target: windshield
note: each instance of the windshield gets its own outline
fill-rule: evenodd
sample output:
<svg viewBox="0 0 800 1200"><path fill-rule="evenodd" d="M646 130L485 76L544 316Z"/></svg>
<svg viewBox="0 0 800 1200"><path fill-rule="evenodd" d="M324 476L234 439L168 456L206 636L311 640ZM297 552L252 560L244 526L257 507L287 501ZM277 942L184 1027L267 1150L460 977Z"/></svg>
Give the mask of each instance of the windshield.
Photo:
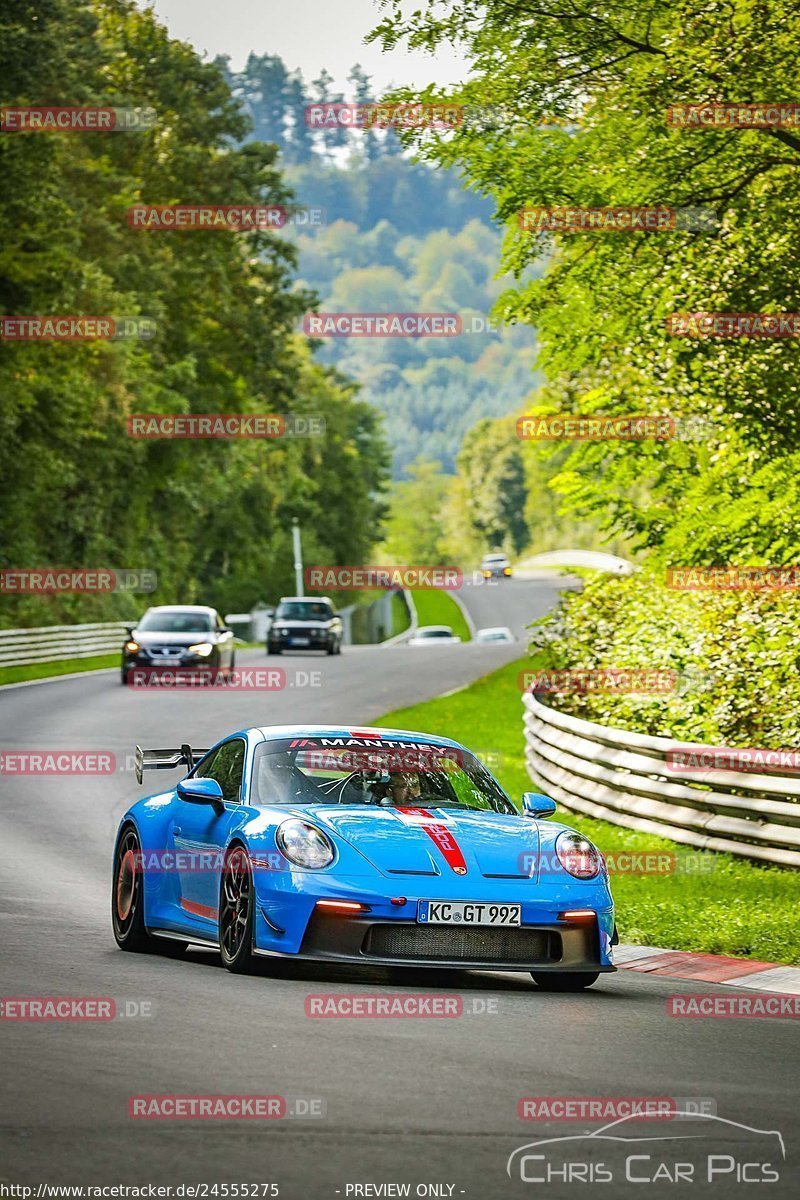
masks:
<svg viewBox="0 0 800 1200"><path fill-rule="evenodd" d="M257 747L253 769L252 803L268 805L324 803L405 808L458 808L516 815L516 808L484 766L469 751L408 741L371 741L344 738L314 739L302 738L265 743Z"/></svg>
<svg viewBox="0 0 800 1200"><path fill-rule="evenodd" d="M421 638L448 638L452 637L452 631L449 629L443 629L439 630L419 630L417 636Z"/></svg>
<svg viewBox="0 0 800 1200"><path fill-rule="evenodd" d="M275 619L302 620L329 620L332 615L332 608L326 603L317 601L311 602L293 601L279 604L275 613Z"/></svg>
<svg viewBox="0 0 800 1200"><path fill-rule="evenodd" d="M203 633L212 632L214 628L213 619L208 613L173 610L163 610L161 611L151 611L145 614L138 626L138 630L145 632L188 633Z"/></svg>

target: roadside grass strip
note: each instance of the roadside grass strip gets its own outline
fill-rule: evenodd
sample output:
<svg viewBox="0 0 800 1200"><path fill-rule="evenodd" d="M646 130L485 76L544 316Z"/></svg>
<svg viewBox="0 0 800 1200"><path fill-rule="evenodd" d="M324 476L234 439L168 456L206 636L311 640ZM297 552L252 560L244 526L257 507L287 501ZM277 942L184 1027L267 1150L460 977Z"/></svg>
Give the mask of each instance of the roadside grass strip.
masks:
<svg viewBox="0 0 800 1200"><path fill-rule="evenodd" d="M460 636L463 642L471 641L471 634L461 609L454 599L446 591L439 589L415 589L412 593L412 599L417 612L419 626L432 625L447 625L452 628L454 635Z"/></svg>

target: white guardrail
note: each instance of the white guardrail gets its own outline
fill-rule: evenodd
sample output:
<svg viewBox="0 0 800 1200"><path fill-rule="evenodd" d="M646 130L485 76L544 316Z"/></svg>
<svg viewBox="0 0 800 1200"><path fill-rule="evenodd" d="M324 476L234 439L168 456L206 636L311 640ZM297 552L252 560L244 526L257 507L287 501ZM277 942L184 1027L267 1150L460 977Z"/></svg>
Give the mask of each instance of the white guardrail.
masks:
<svg viewBox="0 0 800 1200"><path fill-rule="evenodd" d="M10 666L52 662L72 658L86 658L121 651L129 626L122 622L54 626L23 629L0 630L0 666Z"/></svg>
<svg viewBox="0 0 800 1200"><path fill-rule="evenodd" d="M527 693L523 696L527 768L534 782L564 808L631 829L653 833L699 849L724 852L783 866L800 867L800 776L777 769L769 773L729 770L669 770L666 752L698 752L715 748L612 728L561 713Z"/></svg>

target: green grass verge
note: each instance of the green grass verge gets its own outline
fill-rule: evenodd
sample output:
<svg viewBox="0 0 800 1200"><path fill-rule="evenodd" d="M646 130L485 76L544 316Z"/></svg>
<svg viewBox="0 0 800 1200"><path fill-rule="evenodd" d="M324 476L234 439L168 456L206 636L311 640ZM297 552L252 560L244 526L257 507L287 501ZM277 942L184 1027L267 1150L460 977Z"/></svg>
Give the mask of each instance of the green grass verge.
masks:
<svg viewBox="0 0 800 1200"><path fill-rule="evenodd" d="M792 870L758 865L737 857L709 852L692 858L698 869L691 872L660 875L617 874L611 878L620 936L623 942L800 964L800 929L796 917L800 901L800 875ZM516 804L525 790L536 790L525 768L521 700L516 677L529 660L521 660L504 667L452 695L388 713L373 724L436 733L462 741L485 760ZM659 851L685 853L686 849L664 839L559 810L555 818L586 833L604 853Z"/></svg>
<svg viewBox="0 0 800 1200"><path fill-rule="evenodd" d="M408 611L404 597L399 591L392 594L391 607L392 623L390 636L396 636L404 632L409 628L410 620Z"/></svg>
<svg viewBox="0 0 800 1200"><path fill-rule="evenodd" d="M90 671L120 666L120 652L87 658L69 659L46 663L40 663L0 668L0 685L5 684L52 677L70 673Z"/></svg>
<svg viewBox="0 0 800 1200"><path fill-rule="evenodd" d="M461 637L463 642L471 641L470 631L460 607L448 592L436 589L413 590L412 597L417 613L419 625L447 625L451 627L454 634Z"/></svg>

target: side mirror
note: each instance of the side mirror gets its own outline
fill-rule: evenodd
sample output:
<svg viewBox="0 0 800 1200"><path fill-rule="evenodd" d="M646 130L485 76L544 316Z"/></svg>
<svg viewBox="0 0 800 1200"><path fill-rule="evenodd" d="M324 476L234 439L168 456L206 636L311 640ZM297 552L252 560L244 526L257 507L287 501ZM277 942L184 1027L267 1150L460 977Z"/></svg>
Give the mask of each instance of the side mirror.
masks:
<svg viewBox="0 0 800 1200"><path fill-rule="evenodd" d="M218 815L224 811L223 799L221 787L216 780L209 778L191 777L178 782L177 791L179 797L188 802L200 804L210 804Z"/></svg>
<svg viewBox="0 0 800 1200"><path fill-rule="evenodd" d="M549 816L555 813L557 807L555 801L551 798L541 793L527 792L522 795L522 811L524 816L528 817L541 818Z"/></svg>
<svg viewBox="0 0 800 1200"><path fill-rule="evenodd" d="M133 633L134 627L130 626L125 626L128 637L128 639L133 639Z"/></svg>

